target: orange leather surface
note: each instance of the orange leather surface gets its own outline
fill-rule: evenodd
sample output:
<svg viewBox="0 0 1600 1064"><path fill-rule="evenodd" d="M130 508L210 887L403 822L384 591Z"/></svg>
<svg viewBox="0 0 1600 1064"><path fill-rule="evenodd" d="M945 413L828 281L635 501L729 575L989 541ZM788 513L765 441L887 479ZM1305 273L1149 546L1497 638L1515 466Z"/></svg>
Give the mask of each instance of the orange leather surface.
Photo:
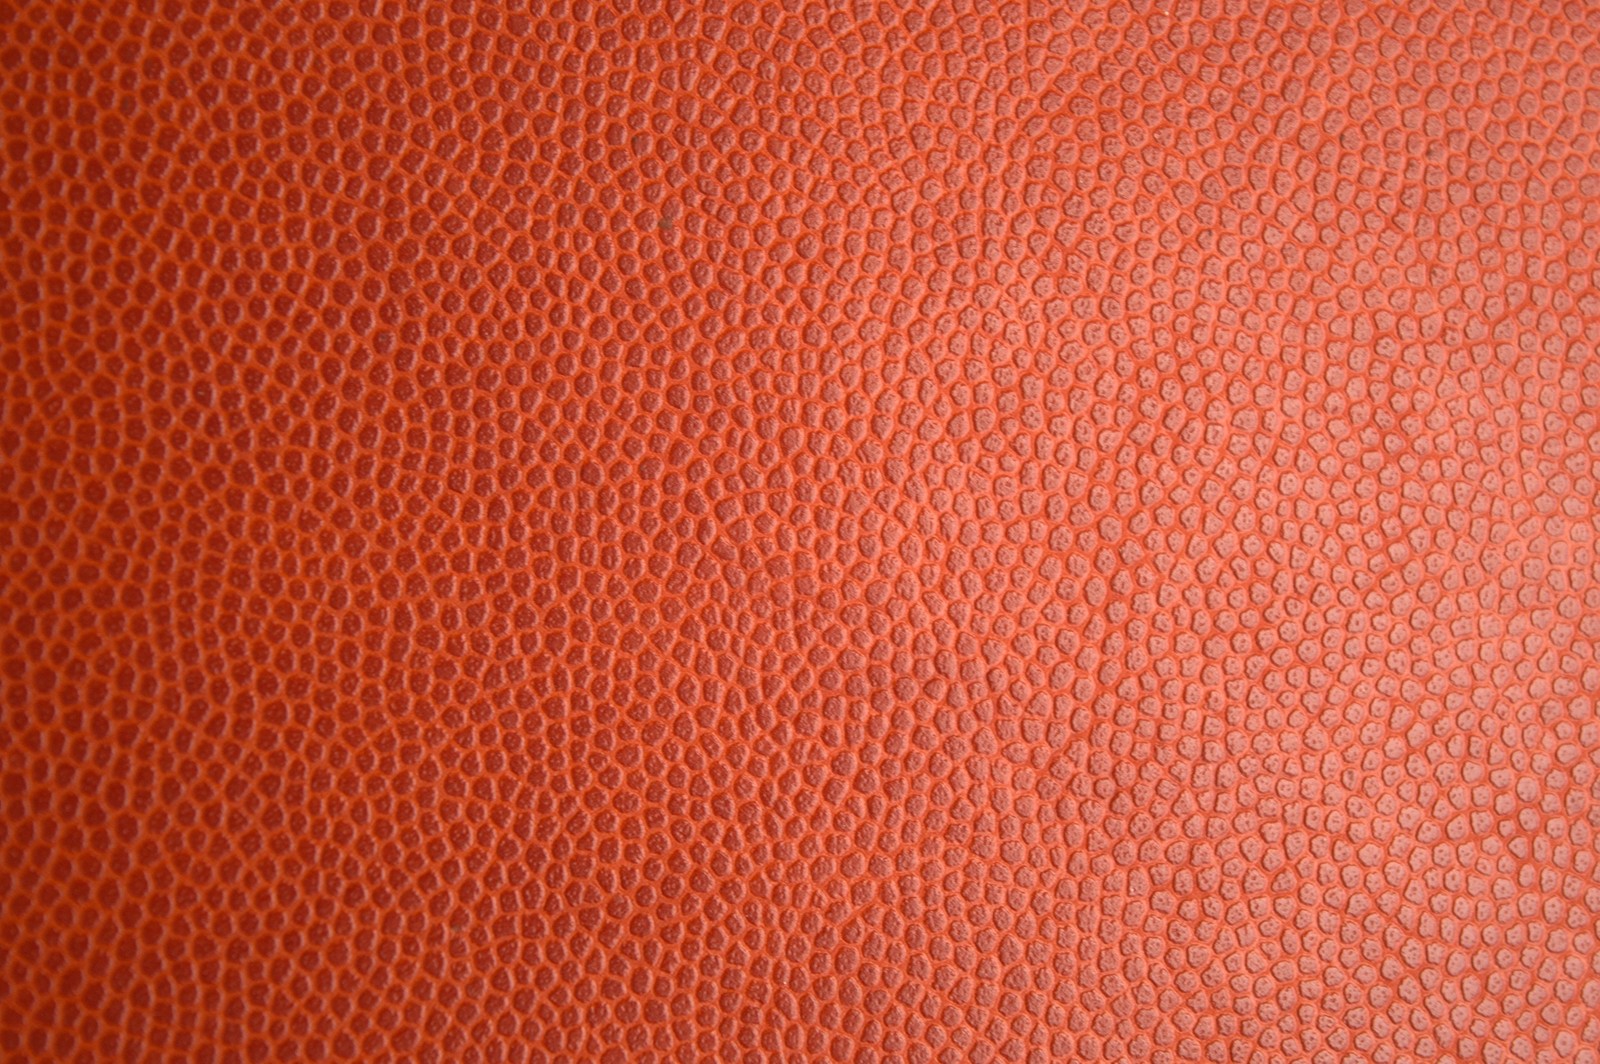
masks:
<svg viewBox="0 0 1600 1064"><path fill-rule="evenodd" d="M0 1059L11 1061L715 1061L1584 1062L1600 1047L1600 657L1597 467L1600 462L1600 8L1580 3L863 3L7 0L0 8Z"/></svg>

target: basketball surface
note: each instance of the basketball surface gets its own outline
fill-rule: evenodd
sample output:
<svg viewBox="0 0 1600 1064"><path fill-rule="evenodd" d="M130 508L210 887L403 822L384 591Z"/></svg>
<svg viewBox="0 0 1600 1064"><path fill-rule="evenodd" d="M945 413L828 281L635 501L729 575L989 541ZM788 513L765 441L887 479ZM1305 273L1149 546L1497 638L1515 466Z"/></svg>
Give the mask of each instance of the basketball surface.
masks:
<svg viewBox="0 0 1600 1064"><path fill-rule="evenodd" d="M1578 3L957 3L8 0L0 26L0 1061L824 1062L1581 1062L1600 1061L1600 558L1600 7Z"/></svg>

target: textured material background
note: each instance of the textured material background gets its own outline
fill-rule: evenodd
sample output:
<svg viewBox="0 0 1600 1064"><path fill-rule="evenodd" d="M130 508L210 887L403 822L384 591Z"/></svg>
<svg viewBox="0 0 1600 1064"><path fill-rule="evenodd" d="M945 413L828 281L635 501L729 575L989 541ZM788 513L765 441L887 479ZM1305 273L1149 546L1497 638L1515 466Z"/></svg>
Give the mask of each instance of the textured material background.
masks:
<svg viewBox="0 0 1600 1064"><path fill-rule="evenodd" d="M1597 466L1600 462L1600 9L1591 4L1047 4L559 3L14 0L0 5L0 698L0 1054L24 1061L1522 1061L1595 1063L1600 1038Z"/></svg>

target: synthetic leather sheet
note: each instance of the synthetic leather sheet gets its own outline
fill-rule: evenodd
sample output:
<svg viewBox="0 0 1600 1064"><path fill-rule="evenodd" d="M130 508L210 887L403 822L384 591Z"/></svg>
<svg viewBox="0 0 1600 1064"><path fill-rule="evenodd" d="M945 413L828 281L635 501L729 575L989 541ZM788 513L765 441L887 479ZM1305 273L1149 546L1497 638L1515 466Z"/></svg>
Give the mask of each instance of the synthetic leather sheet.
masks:
<svg viewBox="0 0 1600 1064"><path fill-rule="evenodd" d="M0 5L0 1047L6 1061L1588 1062L1600 1044L1597 466L1600 462L1600 9L1584 3L542 3L453 0L8 0Z"/></svg>

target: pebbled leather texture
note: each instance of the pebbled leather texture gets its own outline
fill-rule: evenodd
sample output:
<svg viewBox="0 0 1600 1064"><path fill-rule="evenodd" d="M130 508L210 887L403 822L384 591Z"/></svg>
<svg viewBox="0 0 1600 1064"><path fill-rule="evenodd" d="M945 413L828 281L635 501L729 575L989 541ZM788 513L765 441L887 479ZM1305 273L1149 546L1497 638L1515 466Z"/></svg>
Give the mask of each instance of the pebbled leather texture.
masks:
<svg viewBox="0 0 1600 1064"><path fill-rule="evenodd" d="M4 1061L701 1061L1596 1062L1600 1036L1600 657L1600 424L1600 8L1580 3L864 3L8 0L0 6L0 1050Z"/></svg>

